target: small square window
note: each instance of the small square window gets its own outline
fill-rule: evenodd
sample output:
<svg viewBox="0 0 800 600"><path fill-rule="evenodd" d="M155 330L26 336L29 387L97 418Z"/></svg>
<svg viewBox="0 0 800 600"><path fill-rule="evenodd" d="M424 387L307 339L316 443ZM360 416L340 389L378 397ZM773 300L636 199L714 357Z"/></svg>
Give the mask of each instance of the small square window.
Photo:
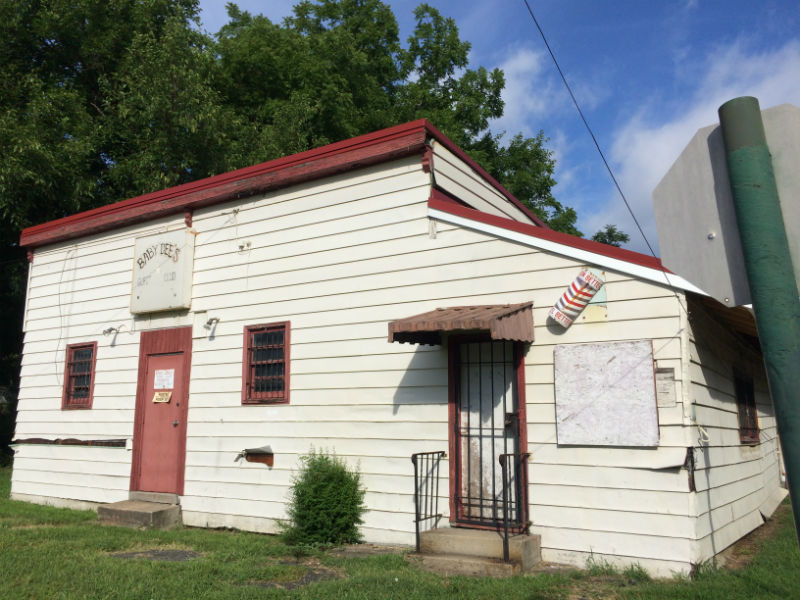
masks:
<svg viewBox="0 0 800 600"><path fill-rule="evenodd" d="M735 375L734 379L737 404L739 427L740 441L744 444L755 444L759 443L759 431L753 381L742 376Z"/></svg>
<svg viewBox="0 0 800 600"><path fill-rule="evenodd" d="M288 322L245 327L244 338L243 381L242 404L289 403L289 356L290 344L289 340L290 326Z"/></svg>
<svg viewBox="0 0 800 600"><path fill-rule="evenodd" d="M92 407L97 347L97 342L67 345L64 377L64 386L62 400L62 409L88 409Z"/></svg>

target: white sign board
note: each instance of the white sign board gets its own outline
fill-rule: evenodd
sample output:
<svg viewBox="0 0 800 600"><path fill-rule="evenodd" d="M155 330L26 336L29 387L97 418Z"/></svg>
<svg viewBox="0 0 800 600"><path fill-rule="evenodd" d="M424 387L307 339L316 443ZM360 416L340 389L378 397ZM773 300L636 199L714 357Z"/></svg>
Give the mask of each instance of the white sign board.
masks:
<svg viewBox="0 0 800 600"><path fill-rule="evenodd" d="M557 433L558 443L568 445L650 447L658 446L659 436L652 344L650 340L639 341L555 346L555 382Z"/></svg>
<svg viewBox="0 0 800 600"><path fill-rule="evenodd" d="M191 293L194 247L194 235L186 230L178 230L153 235L136 239L133 266L133 279L131 301L131 313L137 314L190 308L191 302Z"/></svg>
<svg viewBox="0 0 800 600"><path fill-rule="evenodd" d="M161 389L174 389L174 377L175 369L156 369L154 376L154 389L158 390Z"/></svg>

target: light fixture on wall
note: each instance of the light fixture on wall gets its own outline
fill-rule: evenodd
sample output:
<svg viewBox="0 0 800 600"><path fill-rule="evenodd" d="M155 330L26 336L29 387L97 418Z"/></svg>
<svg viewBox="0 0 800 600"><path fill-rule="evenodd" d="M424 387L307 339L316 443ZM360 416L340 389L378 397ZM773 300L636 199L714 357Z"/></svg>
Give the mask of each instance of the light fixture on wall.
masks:
<svg viewBox="0 0 800 600"><path fill-rule="evenodd" d="M111 335L115 335L121 332L121 330L126 326L123 324L121 324L117 326L110 326L107 328L103 330L103 335L106 336Z"/></svg>
<svg viewBox="0 0 800 600"><path fill-rule="evenodd" d="M220 317L210 317L205 323L203 326L205 329L210 330L220 321Z"/></svg>
<svg viewBox="0 0 800 600"><path fill-rule="evenodd" d="M110 345L112 347L116 345L117 336L125 326L124 323L117 326L110 326L103 330L103 335L107 337L110 335L111 336Z"/></svg>

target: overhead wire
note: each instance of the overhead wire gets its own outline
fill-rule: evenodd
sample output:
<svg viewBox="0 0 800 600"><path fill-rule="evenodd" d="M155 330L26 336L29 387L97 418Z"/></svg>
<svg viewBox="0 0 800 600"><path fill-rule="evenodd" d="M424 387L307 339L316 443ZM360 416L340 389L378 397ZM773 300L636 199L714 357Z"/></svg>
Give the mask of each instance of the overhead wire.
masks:
<svg viewBox="0 0 800 600"><path fill-rule="evenodd" d="M599 143L582 110L558 62L541 26L536 18L528 0L523 0L534 23L541 37L569 95L606 168L620 197L639 231L650 253L654 258L658 258L643 229L624 193L612 169L601 148ZM690 316L688 307L671 282L667 270L662 270L663 275L668 286L672 288L673 294L677 300L680 307L688 320ZM701 434L706 433L698 424ZM682 331L682 327L678 332Z"/></svg>
<svg viewBox="0 0 800 600"><path fill-rule="evenodd" d="M569 95L610 177L620 197L624 203L628 212L633 220L652 257L660 260L656 254L621 187L597 139L582 110L548 41L546 36L531 7L528 0L523 0L552 60ZM688 317L689 312L678 294L674 292L682 309ZM667 272L662 270L667 286L674 288Z"/></svg>

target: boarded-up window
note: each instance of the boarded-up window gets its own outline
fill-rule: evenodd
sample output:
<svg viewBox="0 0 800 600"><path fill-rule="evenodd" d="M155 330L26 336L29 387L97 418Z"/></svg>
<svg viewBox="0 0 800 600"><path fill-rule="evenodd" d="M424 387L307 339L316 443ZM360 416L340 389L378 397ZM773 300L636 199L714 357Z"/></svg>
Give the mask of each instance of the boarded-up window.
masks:
<svg viewBox="0 0 800 600"><path fill-rule="evenodd" d="M739 424L740 442L747 444L754 444L759 443L759 430L754 392L753 380L739 375L735 375L734 378Z"/></svg>
<svg viewBox="0 0 800 600"><path fill-rule="evenodd" d="M66 358L62 404L62 409L88 409L92 407L97 342L67 345Z"/></svg>
<svg viewBox="0 0 800 600"><path fill-rule="evenodd" d="M242 402L246 404L273 403L285 403L289 401L289 322L250 326L245 328L244 339L243 384Z"/></svg>
<svg viewBox="0 0 800 600"><path fill-rule="evenodd" d="M558 444L573 445L652 447L658 445L659 437L652 344L649 340L625 342L555 346L555 386Z"/></svg>

